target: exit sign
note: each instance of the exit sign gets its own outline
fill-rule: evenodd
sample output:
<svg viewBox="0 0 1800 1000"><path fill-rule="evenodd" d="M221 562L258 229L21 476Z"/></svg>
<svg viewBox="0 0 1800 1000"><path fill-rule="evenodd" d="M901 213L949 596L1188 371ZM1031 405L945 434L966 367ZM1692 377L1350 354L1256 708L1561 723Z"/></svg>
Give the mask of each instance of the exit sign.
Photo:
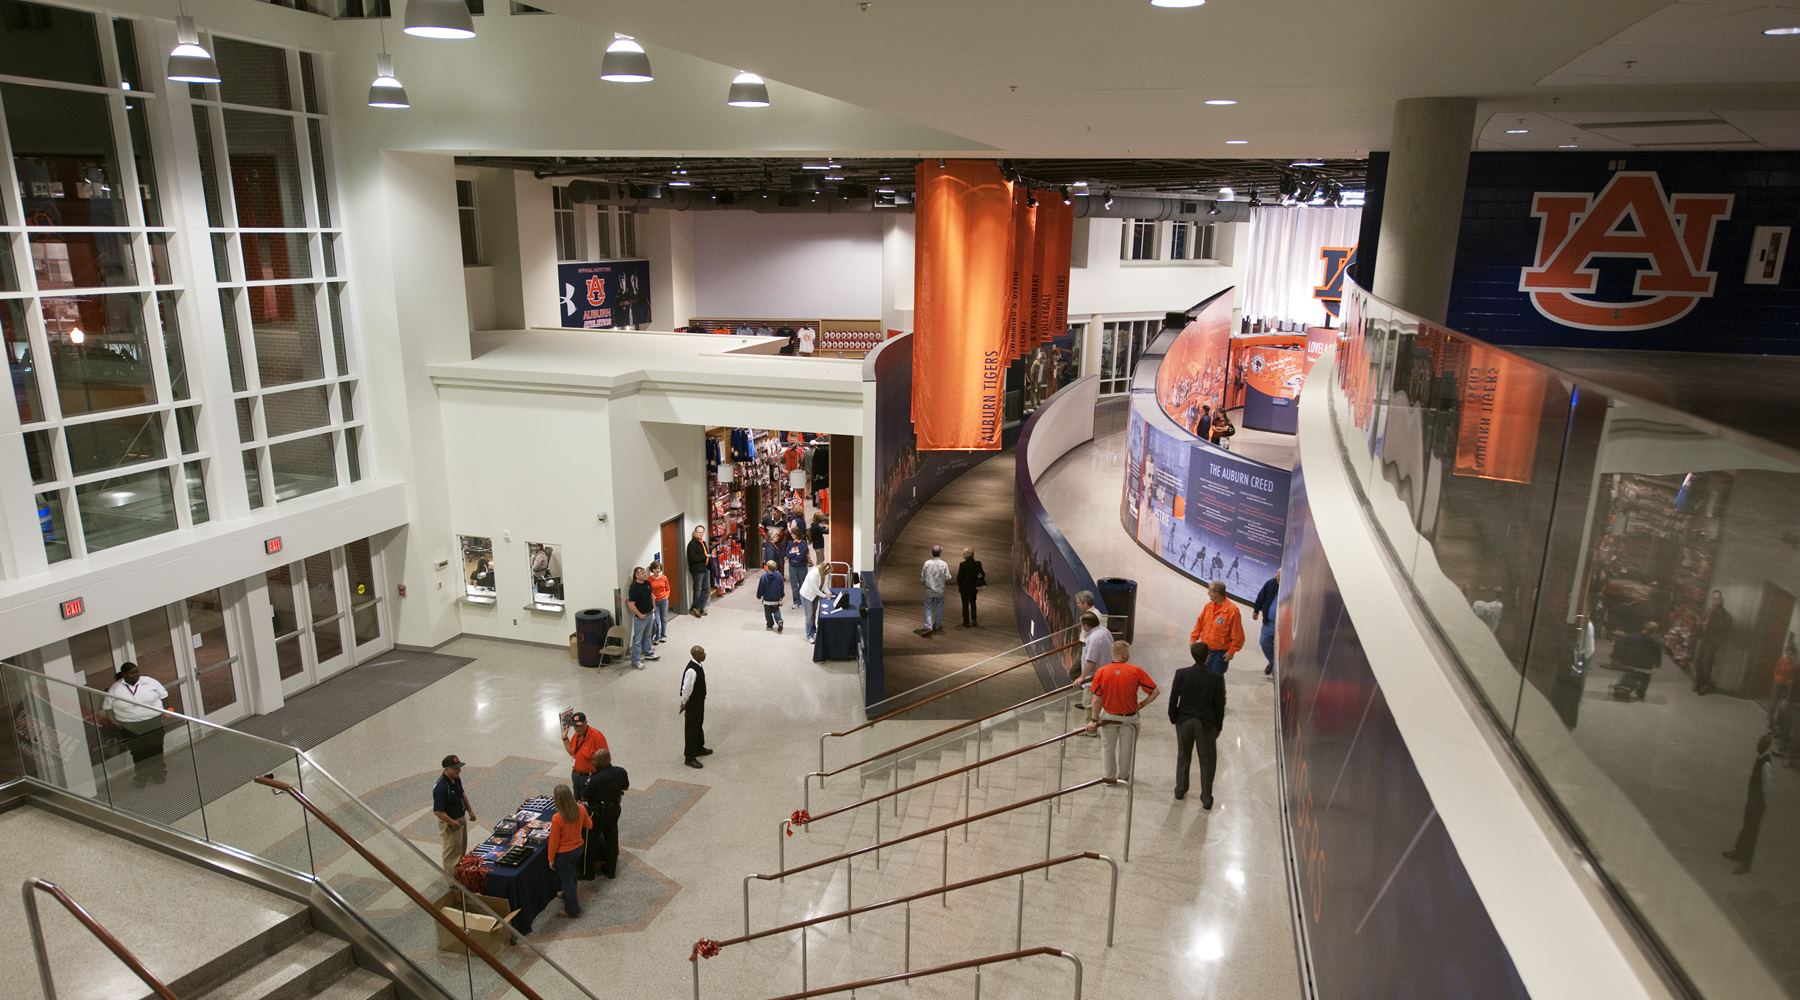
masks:
<svg viewBox="0 0 1800 1000"><path fill-rule="evenodd" d="M76 597L61 602L60 607L61 618L66 621L82 614L85 609L84 598Z"/></svg>
<svg viewBox="0 0 1800 1000"><path fill-rule="evenodd" d="M280 536L276 536L265 540L264 546L266 555L275 555L281 553L283 548L283 543Z"/></svg>

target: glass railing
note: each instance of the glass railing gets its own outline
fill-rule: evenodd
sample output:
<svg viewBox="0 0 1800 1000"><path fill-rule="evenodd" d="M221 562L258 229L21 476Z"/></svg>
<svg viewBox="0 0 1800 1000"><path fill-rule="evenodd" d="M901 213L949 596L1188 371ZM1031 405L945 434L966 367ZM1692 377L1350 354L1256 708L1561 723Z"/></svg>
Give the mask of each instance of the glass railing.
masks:
<svg viewBox="0 0 1800 1000"><path fill-rule="evenodd" d="M1800 802L1800 703L1791 700L1796 596L1800 588L1800 453L1622 393L1427 323L1353 288L1328 390L1338 445L1369 513L1428 618L1551 803L1675 978L1705 997L1799 996L1800 858L1789 824Z"/></svg>
<svg viewBox="0 0 1800 1000"><path fill-rule="evenodd" d="M1002 708L1060 685L1066 678L1068 659L1053 651L1078 641L1077 629L1069 628L1049 634L915 686L868 706L865 714L871 720L917 705L921 707L898 718L935 719L971 718ZM1006 670L998 676L972 685L968 682ZM931 705L919 704L935 697Z"/></svg>
<svg viewBox="0 0 1800 1000"><path fill-rule="evenodd" d="M324 823L307 813L294 799L254 782L267 774L300 790L315 806L424 897L477 917L498 918L488 907L447 876L438 862L401 834L302 751L200 720L165 713L160 732L134 734L110 719L106 694L7 664L0 664L0 698L13 725L0 744L6 779L27 777L134 817L317 880L416 970L452 997L489 997L504 994L509 986L487 963L458 947L440 947L441 925ZM511 944L488 947L500 963L543 997L594 996L516 933Z"/></svg>

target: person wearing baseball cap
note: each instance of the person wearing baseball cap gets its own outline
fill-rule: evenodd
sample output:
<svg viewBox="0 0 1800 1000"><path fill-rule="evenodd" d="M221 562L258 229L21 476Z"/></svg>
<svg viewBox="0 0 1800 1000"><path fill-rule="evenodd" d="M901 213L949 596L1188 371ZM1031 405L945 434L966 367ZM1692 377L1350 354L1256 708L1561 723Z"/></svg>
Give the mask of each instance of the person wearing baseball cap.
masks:
<svg viewBox="0 0 1800 1000"><path fill-rule="evenodd" d="M572 774L571 787L578 799L583 796L585 789L595 770L594 756L598 751L610 749L602 732L589 725L585 713L572 712L567 715L561 734L562 745L572 758Z"/></svg>
<svg viewBox="0 0 1800 1000"><path fill-rule="evenodd" d="M447 875L453 876L458 862L467 851L467 826L477 818L463 788L460 776L464 763L456 754L449 754L441 760L442 772L433 789L433 813L438 821L442 851L442 864Z"/></svg>

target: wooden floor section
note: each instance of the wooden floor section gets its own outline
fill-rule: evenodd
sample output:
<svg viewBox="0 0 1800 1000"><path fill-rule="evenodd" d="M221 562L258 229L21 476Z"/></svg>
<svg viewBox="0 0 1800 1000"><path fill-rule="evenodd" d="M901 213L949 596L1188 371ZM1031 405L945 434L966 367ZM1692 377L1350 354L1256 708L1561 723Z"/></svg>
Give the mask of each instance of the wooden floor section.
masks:
<svg viewBox="0 0 1800 1000"><path fill-rule="evenodd" d="M886 691L890 697L1021 645L1015 622L1010 568L1014 488L1014 455L1006 450L973 468L945 487L920 509L889 550L881 577L881 596L885 607L883 646ZM933 544L942 545L945 559L954 574L964 547L972 547L985 572L989 585L981 591L978 606L979 628L961 628L960 603L953 580L945 598L944 631L927 638L917 632L923 625L923 587L919 572ZM914 718L968 718L1030 698L1044 690L1031 667L1027 666L909 714ZM1005 660L992 663L994 670L1013 661Z"/></svg>

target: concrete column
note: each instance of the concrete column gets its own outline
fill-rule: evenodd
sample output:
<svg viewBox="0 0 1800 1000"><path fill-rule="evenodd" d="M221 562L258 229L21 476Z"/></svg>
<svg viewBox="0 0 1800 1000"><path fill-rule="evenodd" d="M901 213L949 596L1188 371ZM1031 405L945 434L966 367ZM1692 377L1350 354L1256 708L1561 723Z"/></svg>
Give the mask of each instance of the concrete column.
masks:
<svg viewBox="0 0 1800 1000"><path fill-rule="evenodd" d="M1443 322L1446 317L1474 123L1475 101L1470 98L1416 98L1396 102L1389 168L1383 202L1376 269L1372 290L1374 294L1430 321Z"/></svg>

